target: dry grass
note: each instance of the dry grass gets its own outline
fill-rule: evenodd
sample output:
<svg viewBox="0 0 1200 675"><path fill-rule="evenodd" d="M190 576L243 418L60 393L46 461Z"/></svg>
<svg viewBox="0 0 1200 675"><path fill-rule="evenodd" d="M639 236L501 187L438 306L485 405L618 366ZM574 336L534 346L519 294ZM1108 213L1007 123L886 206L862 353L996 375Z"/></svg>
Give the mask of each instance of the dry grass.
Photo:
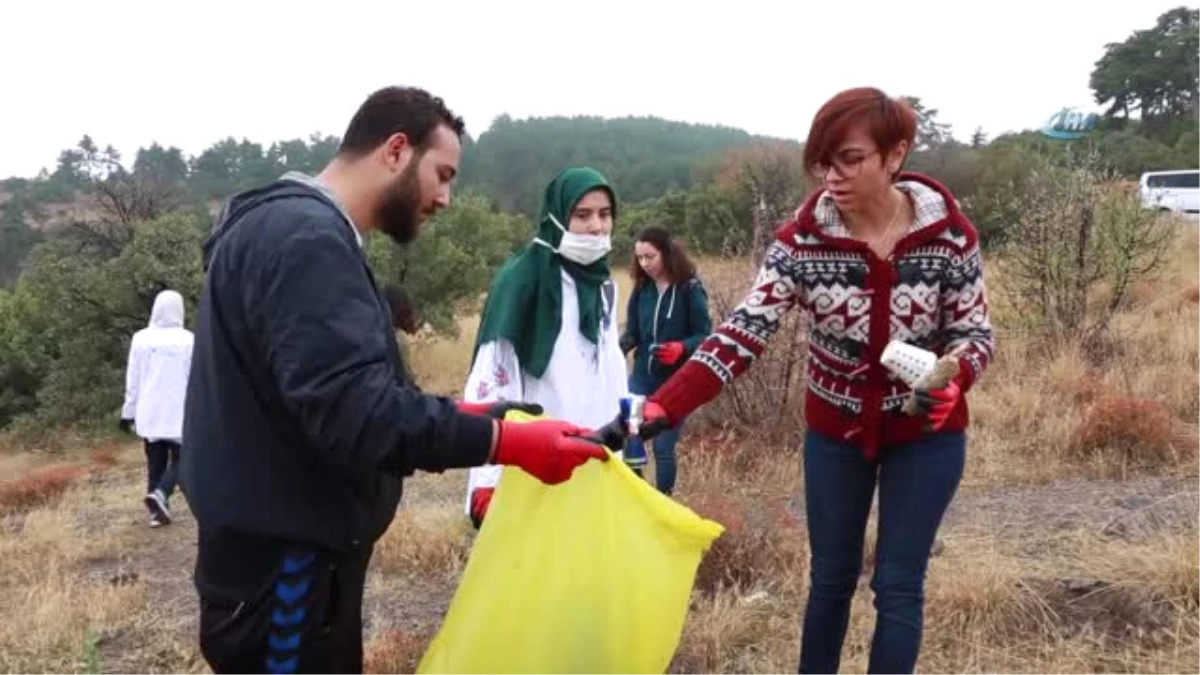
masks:
<svg viewBox="0 0 1200 675"><path fill-rule="evenodd" d="M465 564L469 551L470 541L467 535L471 528L460 509L446 506L416 510L404 509L400 511L390 527L378 544L376 551L376 565L384 573L455 577Z"/></svg>
<svg viewBox="0 0 1200 675"><path fill-rule="evenodd" d="M111 544L105 537L85 538L78 518L87 514L58 506L29 511L19 522L11 523L0 539L0 642L0 670L7 672L61 672L87 670L98 641L127 627L146 609L143 585L139 583L118 583L82 577L79 568L95 556L109 552Z"/></svg>
<svg viewBox="0 0 1200 675"><path fill-rule="evenodd" d="M921 672L1200 672L1200 545L1194 513L1195 489L1160 494L1147 482L1134 517L1111 528L1083 519L1062 525L1035 520L1014 529L1003 520L1022 503L988 502L980 497L1028 489L1055 505L1062 481L1194 481L1197 473L1198 342L1197 238L1186 234L1167 274L1135 292L1130 305L1117 316L1103 353L1085 353L1075 345L1038 344L1010 317L998 316L1001 350L986 379L970 395L973 423L966 478L958 499L962 519L943 528L944 551L930 561ZM184 623L166 622L156 597L193 597L187 561L151 559L138 499L143 478L140 446L65 454L0 454L2 482L0 514L0 670L81 672L99 670L193 671L199 669L194 641L194 613L183 609ZM681 442L678 499L728 528L700 565L690 611L671 672L794 672L798 658L801 619L807 592L808 552L802 513L802 462L793 436L771 438L755 430L697 422ZM412 672L437 629L474 538L461 508L466 475L454 471L408 481L402 510L377 549L367 600L367 672ZM425 389L458 395L466 376L476 318L464 317L458 341L422 340L413 344L414 364ZM843 671L865 671L874 622L867 559L843 653ZM711 293L736 298L751 272L741 261L703 262ZM1183 521L1155 517L1160 502L1174 504ZM116 574L139 566L160 576ZM1063 511L1096 506L1063 500Z"/></svg>
<svg viewBox="0 0 1200 675"><path fill-rule="evenodd" d="M711 593L698 594L693 601L681 641L669 671L675 673L721 672L748 673L795 672L795 659L787 657L795 648L798 625L793 597L776 595L771 591L752 587L740 591L724 588Z"/></svg>
<svg viewBox="0 0 1200 675"><path fill-rule="evenodd" d="M11 513L38 507L50 506L57 502L62 496L88 470L85 466L77 464L57 464L34 470L0 484L0 514Z"/></svg>
<svg viewBox="0 0 1200 675"><path fill-rule="evenodd" d="M89 459L92 465L102 469L111 469L117 466L121 461L120 453L122 449L117 445L109 445L105 446L98 446L89 453Z"/></svg>
<svg viewBox="0 0 1200 675"><path fill-rule="evenodd" d="M7 483L21 487L20 494L38 496L22 500L19 508L0 515L0 672L97 672L101 670L191 672L196 670L196 648L181 641L174 627L164 622L163 612L176 609L153 604L146 577L186 567L173 560L160 570L155 562L140 573L125 568L130 558L154 552L138 541L145 532L143 511L130 516L130 506L137 508L144 468L139 465L141 446L107 446L98 451L75 453L90 456L91 463L62 464L38 455L26 461L24 472Z"/></svg>
<svg viewBox="0 0 1200 675"><path fill-rule="evenodd" d="M427 629L416 631L390 630L381 634L367 643L364 648L364 672L369 673L415 673L423 655L434 636L434 631Z"/></svg>
<svg viewBox="0 0 1200 675"><path fill-rule="evenodd" d="M457 339L443 338L422 334L408 342L414 375L422 388L432 393L461 397L471 362L479 317L475 315L468 315L458 319L459 335Z"/></svg>
<svg viewBox="0 0 1200 675"><path fill-rule="evenodd" d="M928 672L1197 672L1200 643L1196 622L1198 572L1196 530L1191 530L1135 546L1090 534L1074 533L1070 545L1054 558L1039 560L1007 554L1002 543L985 538L949 538L945 554L933 559L928 579L925 634L920 670ZM791 672L799 656L798 639L805 596L802 576L778 577L769 585L697 594L672 672ZM862 673L866 668L874 617L866 584L868 571L856 596L843 657L843 670Z"/></svg>

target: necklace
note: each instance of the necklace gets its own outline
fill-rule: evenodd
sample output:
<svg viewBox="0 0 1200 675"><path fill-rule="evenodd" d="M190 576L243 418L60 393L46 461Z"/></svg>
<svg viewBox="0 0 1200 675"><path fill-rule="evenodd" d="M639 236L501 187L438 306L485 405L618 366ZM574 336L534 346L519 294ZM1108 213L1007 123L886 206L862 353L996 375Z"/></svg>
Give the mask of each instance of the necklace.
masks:
<svg viewBox="0 0 1200 675"><path fill-rule="evenodd" d="M904 196L900 195L901 199L897 203L892 215L887 226L879 237L866 242L870 248L878 253L890 240L890 236L899 216L902 207L904 203Z"/></svg>

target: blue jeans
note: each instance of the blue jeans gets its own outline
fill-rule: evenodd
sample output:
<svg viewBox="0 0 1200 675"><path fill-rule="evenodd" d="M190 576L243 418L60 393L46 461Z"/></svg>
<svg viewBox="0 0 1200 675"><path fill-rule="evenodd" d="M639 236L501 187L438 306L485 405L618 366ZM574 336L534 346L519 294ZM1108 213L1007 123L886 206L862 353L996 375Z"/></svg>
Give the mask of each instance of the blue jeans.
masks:
<svg viewBox="0 0 1200 675"><path fill-rule="evenodd" d="M804 618L799 672L837 673L850 614L851 602L863 564L864 536L875 488L879 486L879 511L874 570L871 583L877 613L868 673L912 673L920 648L923 626L924 584L929 556L940 522L957 489L964 470L966 437L962 432L931 434L909 444L886 448L879 463L869 462L855 445L809 432L804 447L806 506L811 557L810 592Z"/></svg>
<svg viewBox="0 0 1200 675"><path fill-rule="evenodd" d="M147 459L147 493L152 492L157 489L163 493L164 499L169 499L172 495L177 484L180 444L175 442L162 440L153 442L146 440L144 446Z"/></svg>
<svg viewBox="0 0 1200 675"><path fill-rule="evenodd" d="M659 491L668 496L672 494L676 482L677 468L676 446L683 427L686 420L682 420L676 427L662 431L651 440L655 465L656 486ZM640 437L631 437L628 442L634 455L639 451L645 452L644 443Z"/></svg>

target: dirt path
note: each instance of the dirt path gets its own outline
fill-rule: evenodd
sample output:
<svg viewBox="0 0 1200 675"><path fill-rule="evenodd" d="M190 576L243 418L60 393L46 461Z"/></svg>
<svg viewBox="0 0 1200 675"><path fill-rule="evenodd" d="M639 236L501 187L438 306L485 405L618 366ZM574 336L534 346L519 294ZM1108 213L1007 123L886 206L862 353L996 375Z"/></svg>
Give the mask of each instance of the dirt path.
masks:
<svg viewBox="0 0 1200 675"><path fill-rule="evenodd" d="M1125 481L1065 480L1043 485L978 488L961 491L947 512L943 530L948 535L989 534L998 540L1018 546L1027 541L1045 542L1057 533L1088 531L1108 537L1137 542L1168 532L1177 532L1197 527L1197 506L1200 499L1200 485L1195 477L1141 477ZM1021 553L1038 555L1040 549Z"/></svg>

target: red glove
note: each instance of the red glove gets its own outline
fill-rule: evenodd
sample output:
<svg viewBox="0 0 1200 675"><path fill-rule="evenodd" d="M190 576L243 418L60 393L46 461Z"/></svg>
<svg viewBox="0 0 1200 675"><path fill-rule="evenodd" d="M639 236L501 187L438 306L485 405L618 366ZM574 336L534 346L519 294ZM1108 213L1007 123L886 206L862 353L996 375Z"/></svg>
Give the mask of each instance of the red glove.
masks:
<svg viewBox="0 0 1200 675"><path fill-rule="evenodd" d="M530 415L542 415L544 411L542 406L538 404L507 401L485 402L474 403L462 401L457 401L456 406L459 411L464 413L501 419L511 410L518 410Z"/></svg>
<svg viewBox="0 0 1200 675"><path fill-rule="evenodd" d="M682 342L675 341L658 344L652 350L653 355L662 363L666 365L672 365L679 361L683 355L685 350L684 346Z"/></svg>
<svg viewBox="0 0 1200 675"><path fill-rule="evenodd" d="M608 453L602 445L582 437L595 433L562 420L541 420L525 423L499 421L499 433L493 464L517 466L544 483L552 485L564 482L570 478L575 468L592 458L608 461Z"/></svg>
<svg viewBox="0 0 1200 675"><path fill-rule="evenodd" d="M480 528L494 494L495 488L478 488L472 492L470 507L470 517L476 529Z"/></svg>
<svg viewBox="0 0 1200 675"><path fill-rule="evenodd" d="M644 440L649 440L671 426L667 411L658 403L652 400L647 400L644 404L642 415L642 421L639 430L638 437Z"/></svg>
<svg viewBox="0 0 1200 675"><path fill-rule="evenodd" d="M942 428L961 397L961 390L956 382L952 381L944 388L932 390L926 389L919 389L915 391L915 396L918 410L928 417L930 431L937 431Z"/></svg>

